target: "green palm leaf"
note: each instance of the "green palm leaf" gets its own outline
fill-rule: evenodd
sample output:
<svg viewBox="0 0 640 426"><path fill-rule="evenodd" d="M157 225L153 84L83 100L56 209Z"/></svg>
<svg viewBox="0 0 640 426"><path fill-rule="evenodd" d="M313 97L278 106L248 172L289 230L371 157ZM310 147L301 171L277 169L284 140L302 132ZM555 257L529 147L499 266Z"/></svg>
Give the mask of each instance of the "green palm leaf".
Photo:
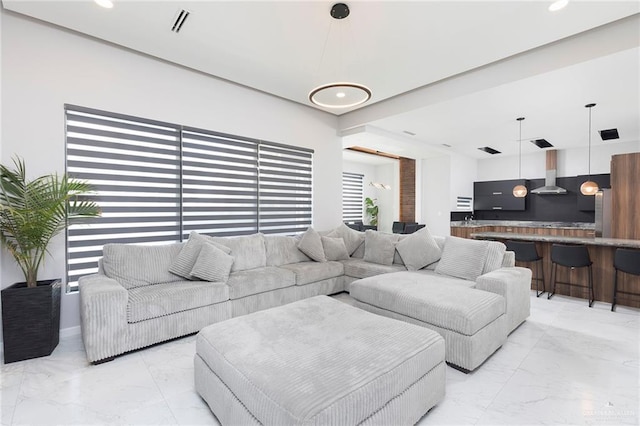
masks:
<svg viewBox="0 0 640 426"><path fill-rule="evenodd" d="M80 196L91 191L90 185L85 182L70 178L66 175L51 174L38 177L32 180L27 179L24 161L19 158L14 158L14 170L0 164L0 240L13 256L23 272L28 286L33 287L37 281L37 273L46 253L50 240L64 230L70 222L100 215L100 210L94 202L81 199Z"/></svg>

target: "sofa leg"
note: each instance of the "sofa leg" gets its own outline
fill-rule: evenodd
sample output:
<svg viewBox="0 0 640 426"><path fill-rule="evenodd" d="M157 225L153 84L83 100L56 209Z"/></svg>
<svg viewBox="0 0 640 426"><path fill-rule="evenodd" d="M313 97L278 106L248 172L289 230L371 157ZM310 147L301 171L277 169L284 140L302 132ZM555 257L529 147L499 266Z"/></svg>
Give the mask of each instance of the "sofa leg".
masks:
<svg viewBox="0 0 640 426"><path fill-rule="evenodd" d="M111 357L106 358L96 361L92 362L92 365L97 365L112 361L115 359L115 356L113 356Z"/></svg>

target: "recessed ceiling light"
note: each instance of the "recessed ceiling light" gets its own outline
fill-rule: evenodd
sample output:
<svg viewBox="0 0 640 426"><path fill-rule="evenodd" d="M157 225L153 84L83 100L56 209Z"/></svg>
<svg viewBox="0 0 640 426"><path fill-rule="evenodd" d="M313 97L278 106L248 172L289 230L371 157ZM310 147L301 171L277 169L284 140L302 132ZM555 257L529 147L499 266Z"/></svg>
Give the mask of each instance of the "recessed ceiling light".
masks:
<svg viewBox="0 0 640 426"><path fill-rule="evenodd" d="M540 138L540 139L531 140L530 142L542 149L552 147L554 146L544 138Z"/></svg>
<svg viewBox="0 0 640 426"><path fill-rule="evenodd" d="M107 9L113 8L113 2L110 0L94 0L95 2L95 3L104 8L109 8Z"/></svg>
<svg viewBox="0 0 640 426"><path fill-rule="evenodd" d="M343 92L339 92L335 94L337 95L336 96L339 98L343 98L347 95Z"/></svg>
<svg viewBox="0 0 640 426"><path fill-rule="evenodd" d="M606 140L619 139L619 134L617 128L613 128L613 129L600 130L599 132L601 137L603 141Z"/></svg>
<svg viewBox="0 0 640 426"><path fill-rule="evenodd" d="M554 12L562 9L568 5L569 0L557 0L550 5L548 9L549 11Z"/></svg>
<svg viewBox="0 0 640 426"><path fill-rule="evenodd" d="M493 155L498 154L502 153L501 152L493 148L487 146L485 147L479 147L478 149L485 152Z"/></svg>

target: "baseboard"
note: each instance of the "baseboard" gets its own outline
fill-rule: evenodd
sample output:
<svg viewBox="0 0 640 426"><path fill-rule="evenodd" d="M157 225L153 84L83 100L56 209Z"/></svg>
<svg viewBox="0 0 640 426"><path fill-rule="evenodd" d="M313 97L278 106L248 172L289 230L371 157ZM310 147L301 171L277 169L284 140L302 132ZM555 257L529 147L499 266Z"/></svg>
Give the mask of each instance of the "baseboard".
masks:
<svg viewBox="0 0 640 426"><path fill-rule="evenodd" d="M75 326L73 327L65 328L60 330L60 337L62 338L66 338L76 336L81 334L81 327L79 326Z"/></svg>

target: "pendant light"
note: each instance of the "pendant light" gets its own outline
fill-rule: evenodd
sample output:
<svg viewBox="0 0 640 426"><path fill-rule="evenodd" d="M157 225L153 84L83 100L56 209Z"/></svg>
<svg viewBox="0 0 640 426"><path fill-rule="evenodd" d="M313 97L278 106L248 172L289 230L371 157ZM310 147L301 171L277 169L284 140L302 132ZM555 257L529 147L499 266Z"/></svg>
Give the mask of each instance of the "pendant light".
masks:
<svg viewBox="0 0 640 426"><path fill-rule="evenodd" d="M522 143L522 121L526 118L520 117L516 119L519 123L519 179L521 179L522 151L521 153ZM517 198L522 198L526 196L528 192L526 186L522 185L516 185L513 189L513 196Z"/></svg>
<svg viewBox="0 0 640 426"><path fill-rule="evenodd" d="M321 85L311 90L308 96L310 102L318 106L331 109L347 108L359 105L365 103L371 98L372 94L371 90L367 87L358 83L343 81L339 81ZM350 13L349 7L344 3L335 3L330 10L330 16L336 20L341 20L347 18ZM326 42L322 53L321 64L327 47ZM331 26L327 37L327 41L331 32ZM343 44L341 40L340 46Z"/></svg>
<svg viewBox="0 0 640 426"><path fill-rule="evenodd" d="M591 164L591 112L592 108L597 104L591 103L584 106L589 109L589 128L588 139L589 143L588 154L588 179L580 186L580 190L582 194L587 196L594 195L598 192L599 189L598 184L591 180L590 168Z"/></svg>

